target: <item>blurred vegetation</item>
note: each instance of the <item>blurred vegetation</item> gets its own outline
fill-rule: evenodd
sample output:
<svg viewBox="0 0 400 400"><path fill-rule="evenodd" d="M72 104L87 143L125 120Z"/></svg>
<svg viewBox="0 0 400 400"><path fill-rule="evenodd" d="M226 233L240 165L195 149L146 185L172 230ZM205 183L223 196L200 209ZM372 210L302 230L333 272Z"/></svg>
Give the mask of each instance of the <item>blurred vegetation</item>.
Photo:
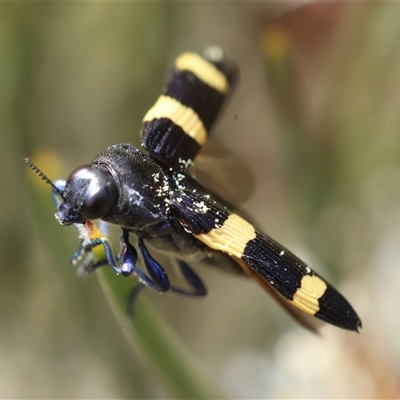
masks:
<svg viewBox="0 0 400 400"><path fill-rule="evenodd" d="M289 9L288 3L159 3L0 3L0 132L1 186L4 191L0 198L0 261L1 269L0 396L6 398L193 398L229 396L235 398L393 398L399 395L400 324L393 306L399 300L400 186L400 112L400 9L397 3L324 3ZM76 229L60 227L55 220L49 187L35 179L21 160L31 156L52 179L66 176L74 167L89 162L98 151L114 143L131 142L138 147L141 118L157 97L173 58L183 50L198 50L210 42L225 46L238 61L242 79L214 135L231 150L240 154L254 170L258 183L257 193L244 207L269 234L292 249L340 288L359 313L365 326L359 336L325 326L320 339L301 329L253 283L207 270L199 272L207 283L211 295L205 300L190 300L146 291L138 302L137 319L130 327L112 313L133 283L103 271L109 285L103 293L94 274L80 279L67 264L78 243ZM116 284L118 300L110 300L109 288Z"/></svg>

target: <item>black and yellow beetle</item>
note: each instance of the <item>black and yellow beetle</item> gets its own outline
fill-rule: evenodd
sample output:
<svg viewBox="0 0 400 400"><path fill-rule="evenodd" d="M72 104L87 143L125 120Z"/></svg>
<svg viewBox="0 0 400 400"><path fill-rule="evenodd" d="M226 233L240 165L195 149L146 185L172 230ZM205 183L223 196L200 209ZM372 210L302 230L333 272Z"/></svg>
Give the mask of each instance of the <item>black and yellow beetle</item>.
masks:
<svg viewBox="0 0 400 400"><path fill-rule="evenodd" d="M56 218L63 225L75 224L81 232L81 247L72 260L76 263L85 254L89 254L82 267L87 272L107 263L118 274L126 276L133 274L138 277L140 287L148 286L160 292L170 291L184 295L205 296L207 291L201 280L190 267L190 263L201 263L252 276L296 318L295 308L341 328L357 331L362 323L352 307L342 295L296 256L256 228L219 197L201 185L189 172L198 153L207 140L209 132L234 82L236 73L235 67L218 47L206 48L203 56L193 53L184 53L176 59L172 74L161 96L144 117L141 136L146 155L130 144L118 144L101 151L90 163L74 170L65 181L50 182L29 160L24 160L52 186L57 206ZM150 254L148 247L174 255L191 290L185 290L172 286L164 269ZM92 223L95 218L122 227L120 256L115 256L107 236ZM138 245L147 273L139 264L136 250L129 240L129 233L134 233L138 240ZM103 246L105 257L98 261L92 256L96 246Z"/></svg>

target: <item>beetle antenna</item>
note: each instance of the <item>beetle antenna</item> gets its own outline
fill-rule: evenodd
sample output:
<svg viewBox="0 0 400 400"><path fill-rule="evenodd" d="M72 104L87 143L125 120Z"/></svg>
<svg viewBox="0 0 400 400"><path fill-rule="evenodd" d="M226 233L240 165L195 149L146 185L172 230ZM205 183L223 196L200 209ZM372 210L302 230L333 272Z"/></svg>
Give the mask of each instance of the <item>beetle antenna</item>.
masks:
<svg viewBox="0 0 400 400"><path fill-rule="evenodd" d="M61 190L43 173L40 169L27 158L24 158L23 160L39 177L48 184L52 186L52 187L56 192L56 193L60 195L61 198L63 198L63 194Z"/></svg>

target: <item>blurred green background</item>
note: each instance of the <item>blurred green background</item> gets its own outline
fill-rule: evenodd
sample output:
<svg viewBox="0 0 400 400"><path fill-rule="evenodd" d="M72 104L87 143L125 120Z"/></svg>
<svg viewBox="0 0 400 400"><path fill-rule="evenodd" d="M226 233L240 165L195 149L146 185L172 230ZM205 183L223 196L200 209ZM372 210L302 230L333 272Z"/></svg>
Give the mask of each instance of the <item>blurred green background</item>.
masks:
<svg viewBox="0 0 400 400"><path fill-rule="evenodd" d="M398 312L400 273L400 5L395 3L319 3L298 7L291 3L125 3L0 3L0 180L0 264L1 268L0 291L0 398L178 398L198 397L265 398L393 398L399 396L400 348ZM364 324L360 336L324 325L319 338L296 325L255 283L209 270L199 271L211 293L204 301L146 292L138 304L138 317L131 330L121 328L95 275L78 278L67 262L78 244L76 229L60 227L54 219L49 187L31 182L32 175L21 159L32 156L52 179L63 178L74 168L91 160L97 152L114 143L130 142L138 146L141 118L156 99L175 56L184 50L200 50L207 44L221 44L234 56L240 66L241 80L213 135L229 149L239 154L256 173L257 191L244 207L272 237L285 244L342 291L358 312ZM189 373L179 383L180 369Z"/></svg>

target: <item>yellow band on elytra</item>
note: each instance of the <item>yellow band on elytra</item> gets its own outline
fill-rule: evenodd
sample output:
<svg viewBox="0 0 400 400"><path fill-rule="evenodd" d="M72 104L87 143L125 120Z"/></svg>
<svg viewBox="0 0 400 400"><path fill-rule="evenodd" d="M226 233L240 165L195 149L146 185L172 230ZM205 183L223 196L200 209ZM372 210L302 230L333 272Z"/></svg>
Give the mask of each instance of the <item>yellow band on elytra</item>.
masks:
<svg viewBox="0 0 400 400"><path fill-rule="evenodd" d="M318 312L320 308L318 300L322 297L325 292L327 288L327 285L322 279L315 275L304 275L301 281L301 286L297 290L293 296L293 300L291 302L297 307L303 311L309 314L313 315Z"/></svg>
<svg viewBox="0 0 400 400"><path fill-rule="evenodd" d="M192 109L183 105L180 102L169 96L161 95L153 106L146 114L142 122L148 122L158 118L168 118L175 124L181 127L181 128L186 134L194 139L200 146L204 145L207 139L207 132L201 120L196 112Z"/></svg>
<svg viewBox="0 0 400 400"><path fill-rule="evenodd" d="M201 80L210 86L218 91L223 94L227 92L229 88L229 84L226 77L219 69L196 53L184 53L178 57L175 62L176 67L181 70L187 70L192 72Z"/></svg>
<svg viewBox="0 0 400 400"><path fill-rule="evenodd" d="M231 214L219 228L214 229L207 233L203 234L193 235L198 239L204 243L209 247L229 254L238 258L241 258L249 241L256 238L256 233L254 227L244 219L235 214Z"/></svg>

